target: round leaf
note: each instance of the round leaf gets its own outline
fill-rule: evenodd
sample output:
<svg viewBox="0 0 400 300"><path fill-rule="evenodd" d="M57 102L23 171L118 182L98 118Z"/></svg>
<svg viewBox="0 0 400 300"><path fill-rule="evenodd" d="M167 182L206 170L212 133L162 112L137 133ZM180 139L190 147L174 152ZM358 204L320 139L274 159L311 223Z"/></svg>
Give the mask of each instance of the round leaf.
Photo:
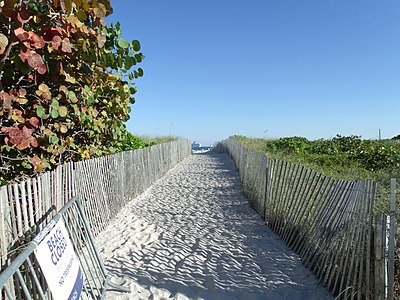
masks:
<svg viewBox="0 0 400 300"><path fill-rule="evenodd" d="M68 110L66 106L60 106L58 110L59 116L62 117L66 117L68 112Z"/></svg>
<svg viewBox="0 0 400 300"><path fill-rule="evenodd" d="M58 109L59 108L59 104L58 100L54 99L51 104L51 105L54 109Z"/></svg>
<svg viewBox="0 0 400 300"><path fill-rule="evenodd" d="M130 46L129 42L122 38L119 38L118 41L118 46L122 48L128 48Z"/></svg>
<svg viewBox="0 0 400 300"><path fill-rule="evenodd" d="M36 109L36 113L39 118L44 119L45 117L45 111L43 107L42 106L38 106Z"/></svg>
<svg viewBox="0 0 400 300"><path fill-rule="evenodd" d="M57 110L53 108L52 110L51 108L50 114L53 119L58 118L59 114Z"/></svg>
<svg viewBox="0 0 400 300"><path fill-rule="evenodd" d="M0 54L3 54L8 44L8 39L4 34L0 33Z"/></svg>
<svg viewBox="0 0 400 300"><path fill-rule="evenodd" d="M133 50L137 52L138 51L140 51L141 47L140 42L137 40L133 40L132 42L132 46Z"/></svg>
<svg viewBox="0 0 400 300"><path fill-rule="evenodd" d="M60 128L60 132L62 133L66 133L68 130L67 126L63 125L61 125Z"/></svg>
<svg viewBox="0 0 400 300"><path fill-rule="evenodd" d="M52 135L50 138L50 142L53 144L55 144L59 142L59 138L55 135Z"/></svg>

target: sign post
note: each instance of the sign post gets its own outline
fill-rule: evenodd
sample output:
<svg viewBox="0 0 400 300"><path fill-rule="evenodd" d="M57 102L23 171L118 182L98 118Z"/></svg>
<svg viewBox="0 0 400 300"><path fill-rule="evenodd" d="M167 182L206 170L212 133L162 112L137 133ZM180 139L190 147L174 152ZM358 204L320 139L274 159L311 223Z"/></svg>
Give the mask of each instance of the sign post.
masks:
<svg viewBox="0 0 400 300"><path fill-rule="evenodd" d="M38 245L35 251L36 256L54 299L57 300L76 300L80 298L83 286L83 275L79 261L76 255L62 219L60 219L42 241Z"/></svg>

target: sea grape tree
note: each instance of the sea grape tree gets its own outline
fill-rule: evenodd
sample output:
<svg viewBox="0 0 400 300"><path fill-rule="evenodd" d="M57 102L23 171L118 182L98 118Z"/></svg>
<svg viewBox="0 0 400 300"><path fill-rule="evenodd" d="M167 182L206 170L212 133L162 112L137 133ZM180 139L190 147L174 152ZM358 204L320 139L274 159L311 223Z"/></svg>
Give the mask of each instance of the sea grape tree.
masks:
<svg viewBox="0 0 400 300"><path fill-rule="evenodd" d="M25 174L29 175L40 172L66 161L83 159L113 153L115 142L119 140L124 130L123 122L128 120L136 89L132 81L136 78L143 76L143 69L134 67L145 58L140 51L140 43L136 40L130 42L122 38L119 24L107 26L103 19L113 12L109 0L0 0L0 179L1 183Z"/></svg>

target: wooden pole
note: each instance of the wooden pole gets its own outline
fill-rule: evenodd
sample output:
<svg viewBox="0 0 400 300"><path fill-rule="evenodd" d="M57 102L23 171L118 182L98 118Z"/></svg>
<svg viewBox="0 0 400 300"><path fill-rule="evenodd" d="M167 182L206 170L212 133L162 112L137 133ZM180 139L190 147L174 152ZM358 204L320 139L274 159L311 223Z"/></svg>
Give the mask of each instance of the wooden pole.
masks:
<svg viewBox="0 0 400 300"><path fill-rule="evenodd" d="M380 214L375 217L375 235L374 233L375 241L374 245L375 251L375 300L385 300L385 254L383 250L385 243L386 245L385 238L386 234L385 233L386 229L383 225L383 219L386 217L382 214Z"/></svg>
<svg viewBox="0 0 400 300"><path fill-rule="evenodd" d="M395 213L396 213L395 209L396 195L396 179L391 177L390 186L391 191L390 196L390 219L389 240L389 244L388 267L388 300L394 299L394 278L395 280L394 267L395 262L394 259L395 234L395 226L396 218Z"/></svg>

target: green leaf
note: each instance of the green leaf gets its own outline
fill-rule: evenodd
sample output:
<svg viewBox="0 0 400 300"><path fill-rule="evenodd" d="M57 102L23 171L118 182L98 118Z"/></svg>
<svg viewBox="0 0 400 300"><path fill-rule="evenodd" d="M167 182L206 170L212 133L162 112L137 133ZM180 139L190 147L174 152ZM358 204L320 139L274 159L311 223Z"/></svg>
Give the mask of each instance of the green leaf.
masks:
<svg viewBox="0 0 400 300"><path fill-rule="evenodd" d="M52 135L50 138L50 142L53 144L55 144L59 142L59 138L55 135Z"/></svg>
<svg viewBox="0 0 400 300"><path fill-rule="evenodd" d="M52 108L50 112L50 115L53 119L58 118L59 115L58 110L57 110L53 108Z"/></svg>
<svg viewBox="0 0 400 300"><path fill-rule="evenodd" d="M143 56L139 54L135 54L135 59L136 59L138 63L142 62Z"/></svg>
<svg viewBox="0 0 400 300"><path fill-rule="evenodd" d="M129 42L122 38L119 38L118 41L118 46L125 49L129 47L130 46Z"/></svg>
<svg viewBox="0 0 400 300"><path fill-rule="evenodd" d="M140 51L141 47L140 42L137 40L133 40L132 42L132 46L133 50L137 52L138 51Z"/></svg>
<svg viewBox="0 0 400 300"><path fill-rule="evenodd" d="M59 108L59 104L58 100L54 99L51 104L52 107L57 110Z"/></svg>
<svg viewBox="0 0 400 300"><path fill-rule="evenodd" d="M39 118L44 119L45 119L46 115L45 114L45 110L42 106L38 106L36 109L36 113Z"/></svg>
<svg viewBox="0 0 400 300"><path fill-rule="evenodd" d="M138 72L140 77L142 77L144 75L144 71L140 68L138 68Z"/></svg>
<svg viewBox="0 0 400 300"><path fill-rule="evenodd" d="M130 86L130 92L132 95L136 93L137 92L137 88L134 86Z"/></svg>
<svg viewBox="0 0 400 300"><path fill-rule="evenodd" d="M128 56L125 59L125 63L124 65L127 70L128 70L134 65L136 65L136 59L134 57Z"/></svg>
<svg viewBox="0 0 400 300"><path fill-rule="evenodd" d="M88 105L92 105L93 104L95 99L93 95L89 95L91 96L88 96L87 101Z"/></svg>
<svg viewBox="0 0 400 300"><path fill-rule="evenodd" d="M81 10L79 10L76 12L77 16L78 17L80 21L85 21L87 19L87 15L86 15L85 11L80 9Z"/></svg>
<svg viewBox="0 0 400 300"><path fill-rule="evenodd" d="M76 95L73 91L69 91L67 97L68 95L68 99L70 99L72 103L76 103L78 101Z"/></svg>

